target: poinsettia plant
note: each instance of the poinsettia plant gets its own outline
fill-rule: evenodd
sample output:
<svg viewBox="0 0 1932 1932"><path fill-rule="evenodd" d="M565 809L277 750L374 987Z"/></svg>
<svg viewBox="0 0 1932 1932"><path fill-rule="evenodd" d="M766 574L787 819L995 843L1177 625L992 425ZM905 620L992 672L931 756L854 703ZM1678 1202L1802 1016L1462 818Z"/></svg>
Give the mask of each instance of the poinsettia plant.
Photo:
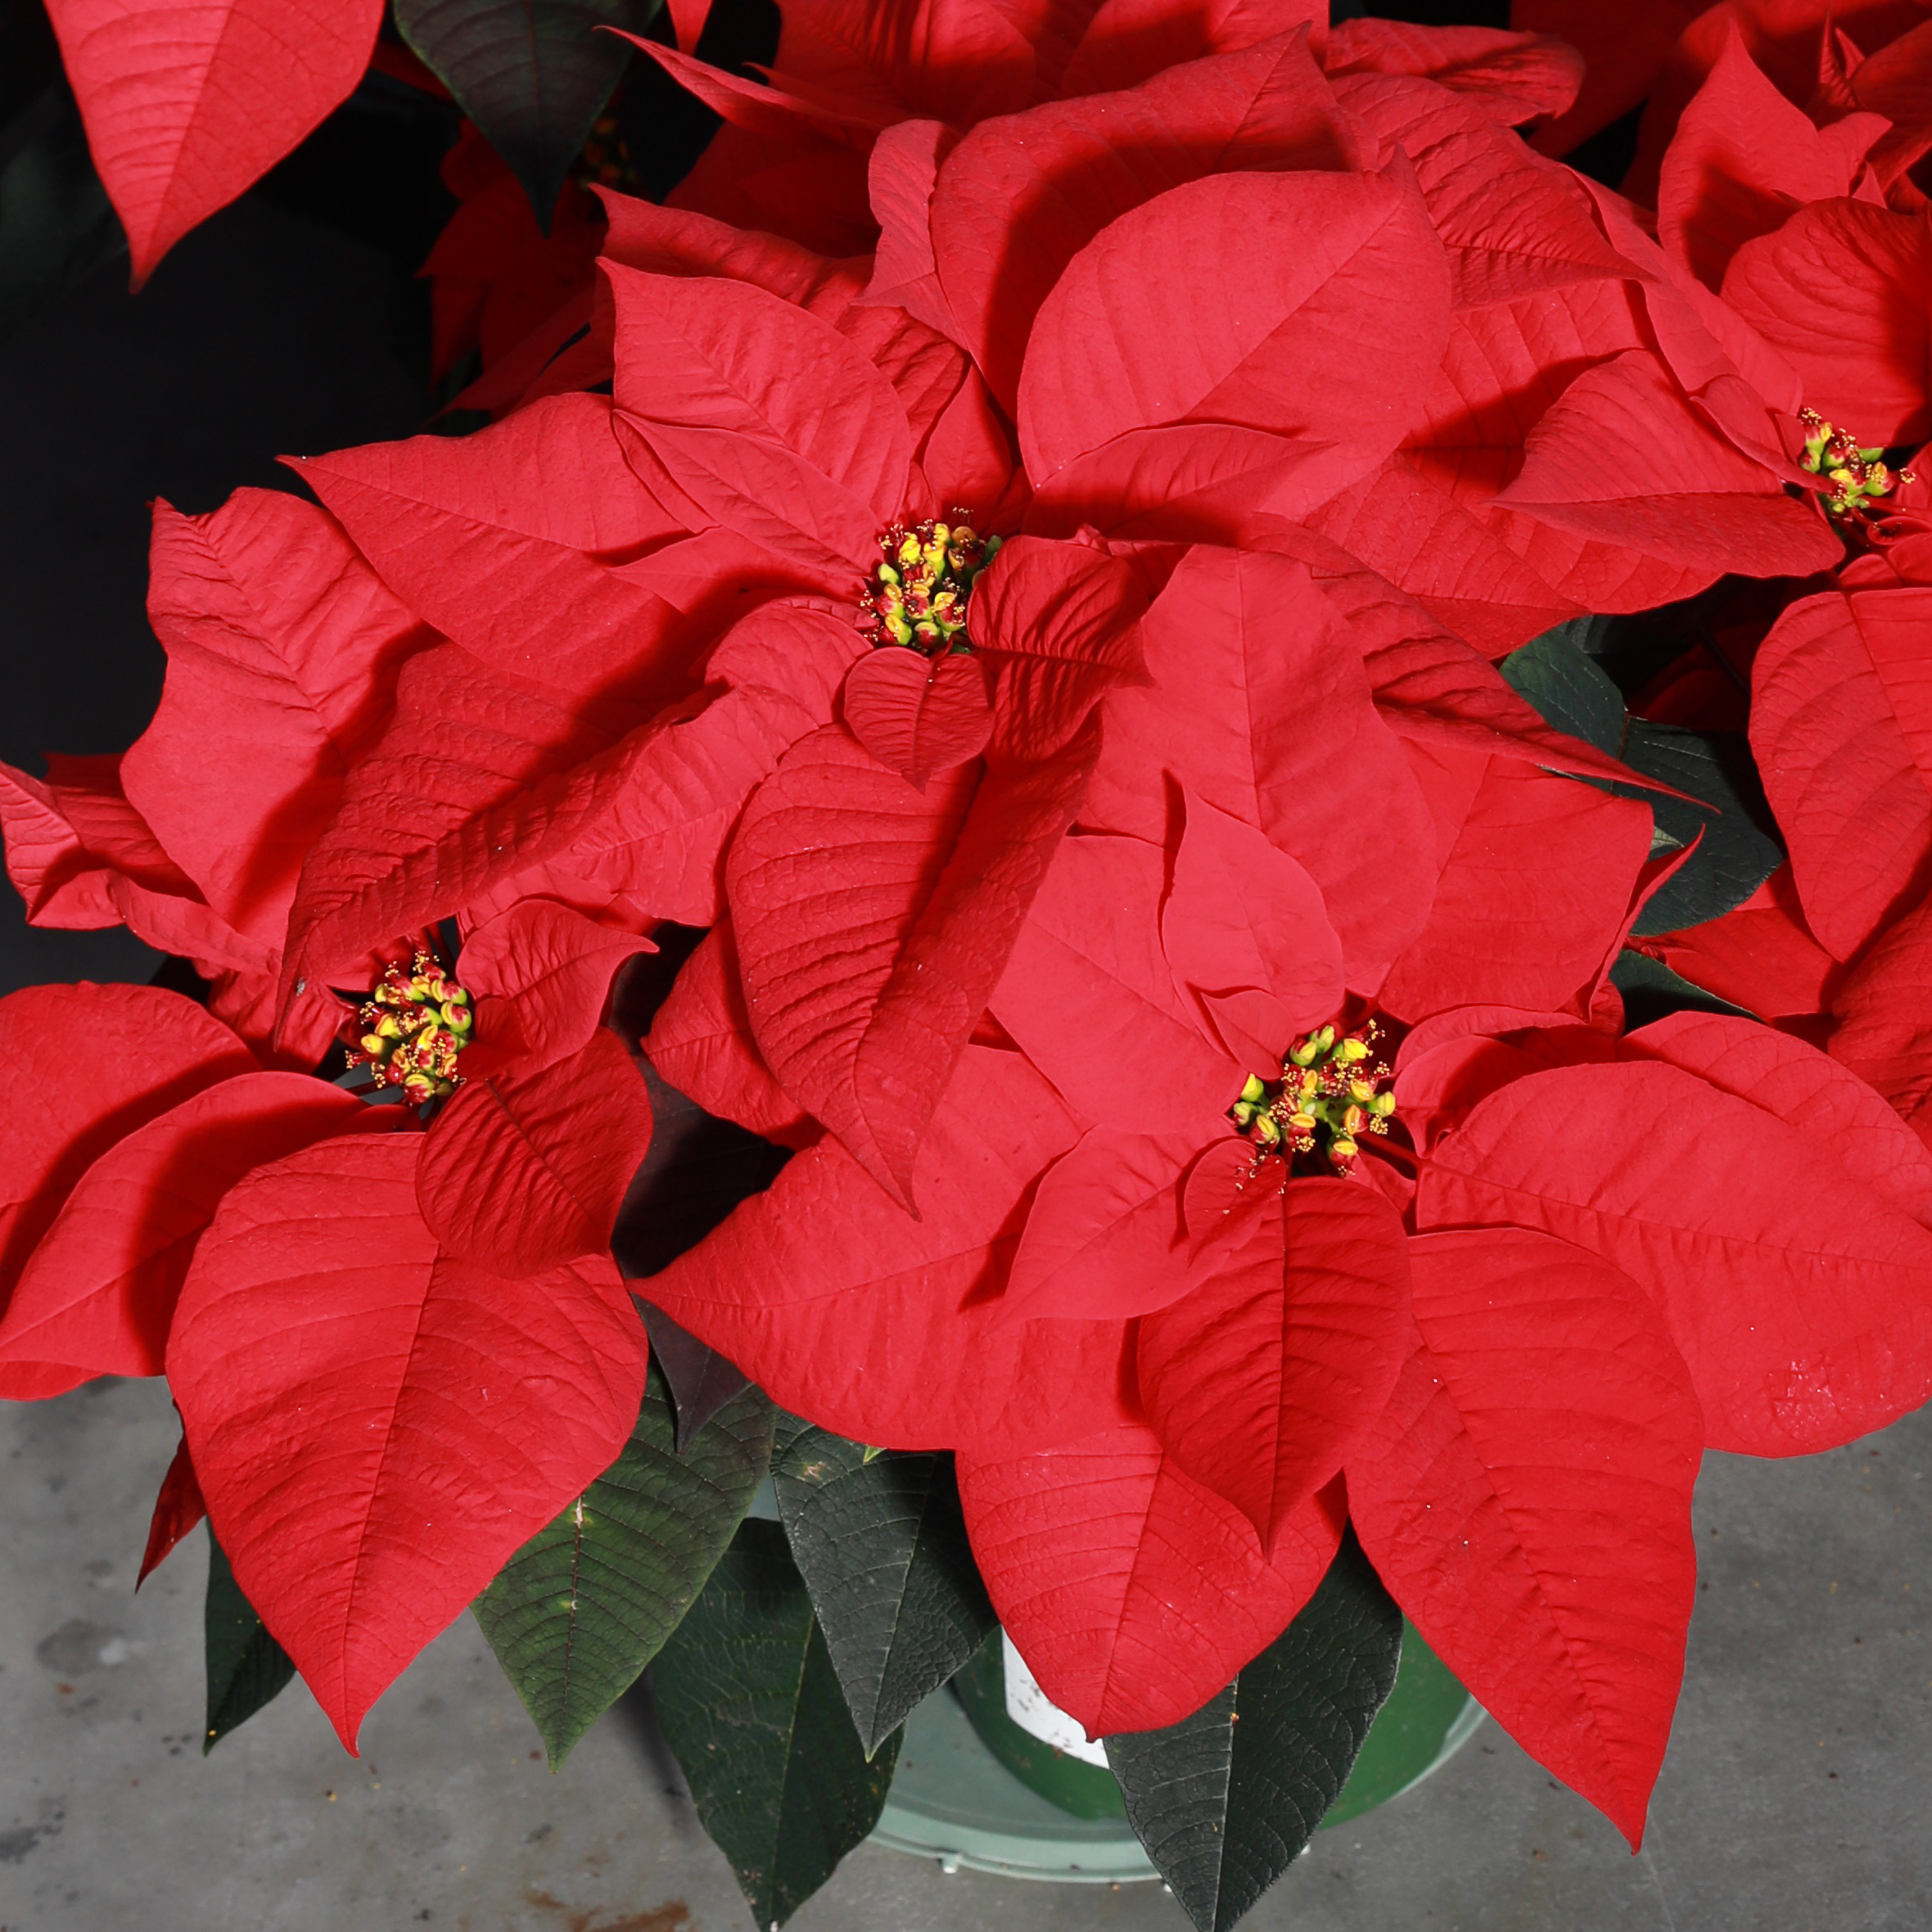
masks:
<svg viewBox="0 0 1932 1932"><path fill-rule="evenodd" d="M1002 1627L1047 1696L1107 1752L1132 1824L1198 1925L1229 1926L1307 1842L1390 1688L1405 1618L1490 1714L1637 1844L1670 1727L1695 1585L1689 1504L1702 1450L1808 1454L1881 1426L1932 1395L1932 497L1910 460L1932 429L1923 99L1818 9L1799 30L1727 0L1641 60L1535 32L1331 20L1322 7L790 3L752 70L742 17L493 3L396 7L386 69L453 92L472 118L445 167L462 205L431 258L438 354L484 427L291 460L291 486L155 521L150 612L169 666L155 722L127 754L0 772L8 872L38 923L127 927L174 957L162 984L37 987L0 1002L0 1394L43 1398L97 1375L165 1375L183 1423L143 1570L209 1519L210 1744L300 1672L344 1740L422 1646L471 1607L557 1760L648 1666L666 1732L761 1925L782 1921L878 1820L906 1718ZM53 20L138 273L326 112L368 61L375 9L277 16L307 52L271 70L255 6L197 7L194 61L160 62L166 0L59 0ZM718 133L692 169L603 115L617 83L701 102ZM1648 93L1658 147L1618 192L1548 156Z"/></svg>

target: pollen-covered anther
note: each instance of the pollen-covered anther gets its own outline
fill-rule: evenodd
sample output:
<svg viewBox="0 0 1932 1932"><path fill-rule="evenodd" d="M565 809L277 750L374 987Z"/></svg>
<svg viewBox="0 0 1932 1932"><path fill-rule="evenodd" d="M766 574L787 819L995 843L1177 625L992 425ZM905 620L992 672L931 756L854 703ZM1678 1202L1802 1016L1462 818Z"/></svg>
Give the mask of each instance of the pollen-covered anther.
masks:
<svg viewBox="0 0 1932 1932"><path fill-rule="evenodd" d="M1884 463L1882 447L1859 445L1854 438L1807 407L1799 412L1806 437L1800 466L1831 485L1831 494L1825 499L1827 511L1840 517L1872 513L1877 509L1876 500L1890 494L1895 486L1916 481L1915 473L1908 469L1893 471Z"/></svg>
<svg viewBox="0 0 1932 1932"><path fill-rule="evenodd" d="M1352 1172L1363 1135L1386 1135L1395 1108L1394 1095L1384 1088L1393 1072L1373 1056L1379 1030L1372 1020L1355 1033L1341 1036L1329 1025L1295 1042L1283 1058L1280 1081L1271 1083L1251 1074L1230 1113L1233 1122L1255 1144L1257 1163L1276 1153L1317 1155L1343 1176Z"/></svg>
<svg viewBox="0 0 1932 1932"><path fill-rule="evenodd" d="M881 534L878 541L882 561L861 588L857 628L874 647L896 645L914 649L930 658L968 649L967 609L972 584L1001 548L1002 539L979 535L963 510L955 510L952 521L928 520L910 530L896 526Z"/></svg>
<svg viewBox="0 0 1932 1932"><path fill-rule="evenodd" d="M458 1056L473 1036L475 1017L469 991L446 974L427 950L418 950L407 969L395 963L386 967L383 978L345 1031L350 1067L369 1065L377 1086L403 1089L408 1099L418 1104L449 1096L463 1077L456 1071Z"/></svg>

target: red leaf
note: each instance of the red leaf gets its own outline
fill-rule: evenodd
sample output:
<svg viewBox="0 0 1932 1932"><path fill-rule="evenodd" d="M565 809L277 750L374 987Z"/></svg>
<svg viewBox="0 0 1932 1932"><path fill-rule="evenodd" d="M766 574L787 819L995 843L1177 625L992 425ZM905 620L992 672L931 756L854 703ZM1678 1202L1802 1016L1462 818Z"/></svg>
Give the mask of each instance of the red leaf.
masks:
<svg viewBox="0 0 1932 1932"><path fill-rule="evenodd" d="M169 656L166 681L156 717L124 761L121 774L130 801L219 915L235 929L278 947L302 860L332 816L348 768L387 717L401 661L433 640L430 631L383 585L326 512L286 492L243 490L210 517L189 518L157 502L150 564L149 617Z"/></svg>
<svg viewBox="0 0 1932 1932"><path fill-rule="evenodd" d="M1424 1164L1416 1208L1421 1226L1514 1222L1544 1230L1595 1252L1643 1284L1658 1303L1697 1386L1712 1447L1757 1455L1791 1455L1835 1446L1893 1420L1932 1393L1932 1232L1817 1155L1816 1138L1675 1067L1652 1063L1559 1068L1518 1081L1482 1102Z"/></svg>
<svg viewBox="0 0 1932 1932"><path fill-rule="evenodd" d="M115 877L123 875L147 892L192 896L194 885L167 855L144 819L126 801L120 783L121 755L71 759L52 754L46 782L0 763L0 828L4 829L8 874L25 902L29 923L61 929L96 929L120 923L124 916L113 896Z"/></svg>
<svg viewBox="0 0 1932 1932"><path fill-rule="evenodd" d="M242 1072L185 1099L109 1146L82 1176L23 1271L0 1329L0 1362L56 1361L95 1374L160 1375L175 1303L198 1239L229 1189L250 1169L333 1135L399 1126L401 1109L376 1108L309 1076L283 1072Z"/></svg>
<svg viewBox="0 0 1932 1932"><path fill-rule="evenodd" d="M1252 1527L1234 1507L1180 1472L1150 1429L1131 1423L1038 1453L1006 1457L963 1451L957 1460L959 1487L975 1557L1002 1623L1050 1698L1079 1721L1090 1736L1164 1727L1194 1713L1279 1635L1312 1595L1338 1546L1346 1509L1338 1485L1309 1501L1278 1533L1271 1556L1263 1556Z"/></svg>
<svg viewBox="0 0 1932 1932"><path fill-rule="evenodd" d="M1442 869L1424 928L1392 967L1377 998L1387 1012L1407 1021L1460 1005L1504 1004L1533 1010L1561 1010L1592 983L1606 955L1614 950L1650 839L1650 810L1516 761L1414 747L1411 756L1438 815Z"/></svg>
<svg viewBox="0 0 1932 1932"><path fill-rule="evenodd" d="M788 746L829 714L832 693L857 643L852 631L822 612L767 606L738 629L780 630L716 674L734 686L722 697L651 717L618 738L637 712L616 699L562 706L556 692L490 673L454 645L440 647L409 663L399 683L397 715L379 746L352 774L338 817L306 861L291 918L287 980L333 973L386 939L488 900L526 874L538 893L555 890L542 869L555 864L633 896L648 914L703 923L717 913L717 855L745 797ZM789 645L788 659L770 674L753 669Z"/></svg>
<svg viewBox="0 0 1932 1932"><path fill-rule="evenodd" d="M1146 609L1145 591L1131 564L1086 542L1056 542L1022 535L1007 543L973 588L968 631L992 678L995 720L989 760L995 765L1054 757L1064 752L1084 727L1095 706L1115 685L1139 679L1143 667L1136 627Z"/></svg>
<svg viewBox="0 0 1932 1932"><path fill-rule="evenodd" d="M1584 74L1584 62L1574 47L1551 35L1465 25L1434 27L1376 17L1361 17L1334 23L1323 65L1331 79L1360 73L1420 76L1469 97L1500 125L1513 128L1565 111L1573 102Z"/></svg>
<svg viewBox="0 0 1932 1932"><path fill-rule="evenodd" d="M836 323L866 284L863 263L830 259L778 235L743 230L702 214L669 207L598 187L609 222L603 252L607 259L624 267L654 273L713 278L750 283Z"/></svg>
<svg viewBox="0 0 1932 1932"><path fill-rule="evenodd" d="M1075 536L1090 526L1121 541L1196 542L1268 548L1267 540L1282 528L1281 515L1305 506L1311 491L1306 478L1326 457L1326 445L1234 425L1188 424L1130 431L1068 463L1047 480L1027 507L1027 529L1042 535Z"/></svg>
<svg viewBox="0 0 1932 1932"><path fill-rule="evenodd" d="M1378 74L1336 82L1337 99L1376 132L1386 151L1398 146L1412 164L1429 216L1447 252L1455 305L1468 309L1533 296L1540 291L1632 272L1597 226L1591 202L1567 169L1536 156L1509 127L1498 124L1478 104L1429 80Z"/></svg>
<svg viewBox="0 0 1932 1932"><path fill-rule="evenodd" d="M1753 664L1750 738L1770 802L1787 842L1807 923L1822 944L1841 961L1853 958L1932 881L1932 682L1926 678L1925 639L1932 619L1932 589L1913 587L1853 595L1831 592L1789 605L1765 639Z"/></svg>
<svg viewBox="0 0 1932 1932"><path fill-rule="evenodd" d="M826 576L839 592L853 567L875 556L874 537L905 509L914 444L904 405L873 363L826 322L757 287L721 279L652 275L606 264L616 311L616 404L676 481L715 520Z"/></svg>
<svg viewBox="0 0 1932 1932"><path fill-rule="evenodd" d="M1310 31L1311 52L1319 59L1327 38L1328 7L1323 0L1193 0L1190 5L1176 6L1171 0L1103 0L1079 39L1059 91L1068 97L1131 88L1175 67L1208 55L1241 51L1305 25Z"/></svg>
<svg viewBox="0 0 1932 1932"><path fill-rule="evenodd" d="M1189 1285L1180 1179L1202 1144L1199 1127L1164 1135L1135 1135L1110 1119L1095 1126L1046 1171L1039 1182L1013 1262L1003 1306L1011 1317L1124 1320L1163 1307L1185 1293Z"/></svg>
<svg viewBox="0 0 1932 1932"><path fill-rule="evenodd" d="M136 1590L206 1514L205 1501L196 1478L184 1433L162 1481L151 1514L149 1533L136 1583Z"/></svg>
<svg viewBox="0 0 1932 1932"><path fill-rule="evenodd" d="M1850 1069L1799 1038L1734 1016L1684 1010L1628 1034L1621 1051L1663 1060L1758 1105L1810 1137L1855 1180L1861 1181L1913 1218L1932 1224L1932 1154L1886 1103L1886 1099Z"/></svg>
<svg viewBox="0 0 1932 1932"><path fill-rule="evenodd" d="M648 1089L625 1048L613 1033L600 1029L571 1057L541 1068L467 1081L431 1126L416 1174L418 1208L445 1255L514 1277L537 1275L579 1258L607 1254L618 1209L650 1143L652 1118Z"/></svg>
<svg viewBox="0 0 1932 1932"><path fill-rule="evenodd" d="M1912 1114L1932 1091L1932 946L1927 939L1932 927L1932 901L1926 902L1883 935L1835 994L1831 1008L1838 1022L1828 1045L1831 1055L1872 1085L1902 1114Z"/></svg>
<svg viewBox="0 0 1932 1932"><path fill-rule="evenodd" d="M1514 25L1565 41L1582 55L1585 65L1581 88L1572 107L1537 133L1535 143L1542 152L1563 155L1643 102L1685 25L1706 11L1704 0L1646 0L1611 14L1596 0L1514 0L1511 17Z"/></svg>
<svg viewBox="0 0 1932 1932"><path fill-rule="evenodd" d="M914 650L890 648L875 649L854 663L843 689L843 716L847 727L876 760L923 792L929 778L974 759L986 747L994 726L985 668L973 654L955 653L932 661Z"/></svg>
<svg viewBox="0 0 1932 1932"><path fill-rule="evenodd" d="M1166 843L1169 807L1162 772L1181 779L1208 804L1256 828L1303 866L1320 887L1341 941L1349 986L1373 989L1425 919L1433 873L1428 809L1399 743L1376 715L1358 651L1305 567L1284 557L1202 549L1181 562L1140 628L1149 687L1116 690L1105 702L1104 752L1081 823ZM1311 773L1345 770L1347 785L1311 781Z"/></svg>
<svg viewBox="0 0 1932 1932"><path fill-rule="evenodd" d="M1368 1186L1337 1179L1281 1180L1271 1171L1249 1186L1210 1235L1212 1259L1194 1271L1188 1294L1141 1319L1137 1363L1140 1387L1150 1424L1179 1468L1241 1510L1271 1551L1305 1501L1334 1476L1387 1400L1406 1352L1409 1269L1401 1219L1386 1199Z"/></svg>
<svg viewBox="0 0 1932 1932"><path fill-rule="evenodd" d="M0 1000L0 1296L10 1296L28 1257L88 1167L124 1136L205 1088L255 1068L255 1061L232 1032L192 1002L163 988L82 984L29 987Z"/></svg>
<svg viewBox="0 0 1932 1932"><path fill-rule="evenodd" d="M991 1002L994 1016L1086 1120L1134 1135L1194 1135L1196 1147L1238 1095L1245 1074L1191 1009L1161 947L1159 910L1167 863L1160 846L1125 837L1082 836L1062 842Z"/></svg>
<svg viewBox="0 0 1932 1932"><path fill-rule="evenodd" d="M961 340L1004 407L1013 409L1029 335L1039 309L1073 257L1113 221L1165 190L1221 170L1347 168L1361 159L1356 142L1299 34L1281 35L1248 51L1189 62L1127 93L1054 103L975 126L943 164L932 201L932 242L937 258L946 264L946 295Z"/></svg>
<svg viewBox="0 0 1932 1932"><path fill-rule="evenodd" d="M1343 1000L1343 954L1319 889L1304 868L1252 827L1189 795L1185 828L1173 865L1172 887L1161 914L1162 947L1178 982L1195 994L1230 1056L1249 1068L1274 1072L1293 1040L1338 1015Z"/></svg>
<svg viewBox="0 0 1932 1932"><path fill-rule="evenodd" d="M1818 1013L1830 1008L1844 969L1811 934L1803 916L1788 862L1746 904L1718 918L1677 932L1648 935L1634 942L1640 950L1658 957L1690 982L1768 1020Z"/></svg>
<svg viewBox="0 0 1932 1932"><path fill-rule="evenodd" d="M1849 195L1857 183L1865 151L1885 129L1880 115L1853 113L1820 130L1808 114L1784 97L1753 60L1734 21L1727 25L1722 52L1700 92L1685 111L1663 160L1659 191L1658 232L1663 246L1679 255L1700 280L1713 289L1719 288L1730 260L1744 242L1779 228L1797 205Z"/></svg>
<svg viewBox="0 0 1932 1932"><path fill-rule="evenodd" d="M1070 264L1034 320L1017 406L1021 448L1036 485L1069 463L1123 435L1176 423L1235 424L1327 447L1298 477L1299 500L1271 505L1282 513L1312 507L1371 470L1400 443L1433 382L1447 325L1450 283L1442 249L1413 184L1394 177L1302 172L1217 174L1174 188L1117 219ZM1364 360L1357 350L1365 336L1401 344L1401 354Z"/></svg>
<svg viewBox="0 0 1932 1932"><path fill-rule="evenodd" d="M166 1368L214 1528L241 1587L353 1751L363 1714L413 1656L466 1608L508 1556L609 1466L634 1428L645 1375L644 1333L613 1262L597 1257L516 1282L442 1252L417 1214L414 1167L423 1137L403 1135L328 1141L257 1171L228 1194L199 1249L178 1311Z"/></svg>
<svg viewBox="0 0 1932 1932"><path fill-rule="evenodd" d="M937 121L905 121L881 133L873 149L869 165L869 199L881 231L870 282L861 300L896 305L949 336L958 336L947 296L937 273L931 226L931 209L940 166L960 139L958 131Z"/></svg>
<svg viewBox="0 0 1932 1932"><path fill-rule="evenodd" d="M683 531L631 472L613 433L608 399L578 395L545 399L469 437L429 435L299 461L291 465L341 521L360 549L413 610L487 666L574 690L607 684L618 676L676 677L683 670L676 610L652 591L628 580L612 567Z"/></svg>
<svg viewBox="0 0 1932 1932"><path fill-rule="evenodd" d="M669 994L657 1009L642 1049L661 1077L706 1111L796 1150L818 1138L817 1126L789 1099L756 1051L743 991L734 937L728 915L712 927L679 971Z"/></svg>
<svg viewBox="0 0 1932 1932"><path fill-rule="evenodd" d="M535 897L520 901L463 938L458 969L463 985L479 1000L475 1042L462 1063L466 1074L491 1070L483 1054L514 1055L519 1074L533 1073L581 1050L597 1034L612 977L625 959L657 950L650 940L597 923L556 901Z"/></svg>
<svg viewBox="0 0 1932 1932"><path fill-rule="evenodd" d="M726 884L754 1028L762 1055L792 1099L819 1118L896 1199L910 1208L913 1158L939 1097L1001 973L1050 859L1083 792L1094 753L1090 739L1055 763L1010 772L965 765L935 780L923 795L880 766L840 728L828 727L800 742L751 800L725 859Z"/></svg>
<svg viewBox="0 0 1932 1932"><path fill-rule="evenodd" d="M1411 596L1454 633L1487 655L1498 657L1555 625L1585 613L1583 607L1528 566L1504 540L1508 526L1466 507L1406 458L1399 454L1308 516L1307 526L1346 549Z"/></svg>
<svg viewBox="0 0 1932 1932"><path fill-rule="evenodd" d="M1520 471L1496 502L1561 530L1634 550L1713 577L1727 571L1761 576L1801 576L1829 567L1842 556L1842 544L1813 506L1785 495L1781 479L1696 418L1656 357L1633 350L1577 377L1529 434Z"/></svg>
<svg viewBox="0 0 1932 1932"><path fill-rule="evenodd" d="M1523 1747L1605 1812L1636 1846L1671 1727L1697 1575L1689 1509L1702 1445L1698 1406L1686 1368L1643 1292L1594 1256L1543 1235L1510 1229L1426 1235L1411 1244L1415 1320L1408 1359L1388 1407L1348 1461L1349 1511L1366 1554L1433 1650Z"/></svg>
<svg viewBox="0 0 1932 1932"><path fill-rule="evenodd" d="M181 235L241 193L291 151L350 94L368 65L382 14L381 0L52 0L48 8L85 123L92 155L128 234L137 289Z"/></svg>
<svg viewBox="0 0 1932 1932"><path fill-rule="evenodd" d="M1808 404L1868 445L1916 444L1932 433L1932 404L1928 372L1932 367L1932 235L1923 215L1906 215L1845 198L1802 207L1774 232L1743 243L1724 275L1723 299L1799 370Z"/></svg>
<svg viewBox="0 0 1932 1932"><path fill-rule="evenodd" d="M788 1409L855 1439L911 1449L980 1444L991 1454L1015 1453L1125 1422L1126 1324L1117 1321L1014 1320L1005 1314L1000 1296L1033 1180L1078 1133L1045 1079L1015 1053L968 1046L920 1149L914 1174L922 1217L912 1221L836 1140L827 1138L790 1161L768 1190L743 1203L719 1228L649 1280L651 1301L738 1365Z"/></svg>

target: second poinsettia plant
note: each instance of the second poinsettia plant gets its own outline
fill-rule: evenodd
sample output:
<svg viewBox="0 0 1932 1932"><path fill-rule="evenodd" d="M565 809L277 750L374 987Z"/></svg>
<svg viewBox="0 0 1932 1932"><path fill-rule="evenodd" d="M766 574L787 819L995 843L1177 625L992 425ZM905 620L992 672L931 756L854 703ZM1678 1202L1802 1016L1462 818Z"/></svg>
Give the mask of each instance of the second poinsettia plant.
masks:
<svg viewBox="0 0 1932 1932"><path fill-rule="evenodd" d="M670 208L605 189L595 287L557 270L485 429L297 460L309 495L249 490L206 517L156 506L150 612L169 659L160 713L129 753L0 774L9 873L39 923L129 927L179 963L155 986L38 987L0 1002L0 1394L38 1398L102 1374L166 1375L184 1434L156 1507L150 1566L206 1514L250 1655L210 1653L210 1740L299 1670L345 1741L421 1647L472 1605L557 1758L655 1658L663 1721L761 1924L783 1919L878 1819L905 1718L1000 1624L1050 1698L1108 1749L1135 1825L1199 1924L1227 1925L1306 1842L1388 1687L1392 1605L1523 1745L1639 1842L1676 1700L1695 1584L1689 1506L1702 1450L1805 1454L1881 1426L1932 1395L1932 500L1905 462L1927 432L1922 142L1846 98L1790 99L1735 29L1713 52L1658 164L1654 213L1540 156L1514 132L1570 109L1582 63L1539 36L1115 1L1070 16L789 7L767 85L659 44L652 56L728 124ZM1240 1782L1184 1844L1174 1773L1325 1586L1375 1601L1336 1668L1379 1683L1292 1830ZM837 1685L774 1749L825 1794L823 1830L774 1861L744 1821L769 1764L707 1764L716 1716L762 1694L726 1643L771 1644ZM938 1609L913 1643L856 1573ZM769 1469L787 1541L739 1525Z"/></svg>

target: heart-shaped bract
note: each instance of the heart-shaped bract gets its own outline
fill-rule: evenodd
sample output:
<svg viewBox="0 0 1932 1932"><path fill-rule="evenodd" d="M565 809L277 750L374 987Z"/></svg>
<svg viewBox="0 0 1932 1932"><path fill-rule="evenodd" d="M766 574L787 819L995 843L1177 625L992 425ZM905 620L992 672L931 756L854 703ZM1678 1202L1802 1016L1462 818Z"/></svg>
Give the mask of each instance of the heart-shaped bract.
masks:
<svg viewBox="0 0 1932 1932"><path fill-rule="evenodd" d="M932 773L951 769L977 756L987 743L994 720L983 667L977 657L960 652L930 661L916 651L888 647L873 651L853 665L842 692L845 720L861 744L883 765L899 772L922 792Z"/></svg>

